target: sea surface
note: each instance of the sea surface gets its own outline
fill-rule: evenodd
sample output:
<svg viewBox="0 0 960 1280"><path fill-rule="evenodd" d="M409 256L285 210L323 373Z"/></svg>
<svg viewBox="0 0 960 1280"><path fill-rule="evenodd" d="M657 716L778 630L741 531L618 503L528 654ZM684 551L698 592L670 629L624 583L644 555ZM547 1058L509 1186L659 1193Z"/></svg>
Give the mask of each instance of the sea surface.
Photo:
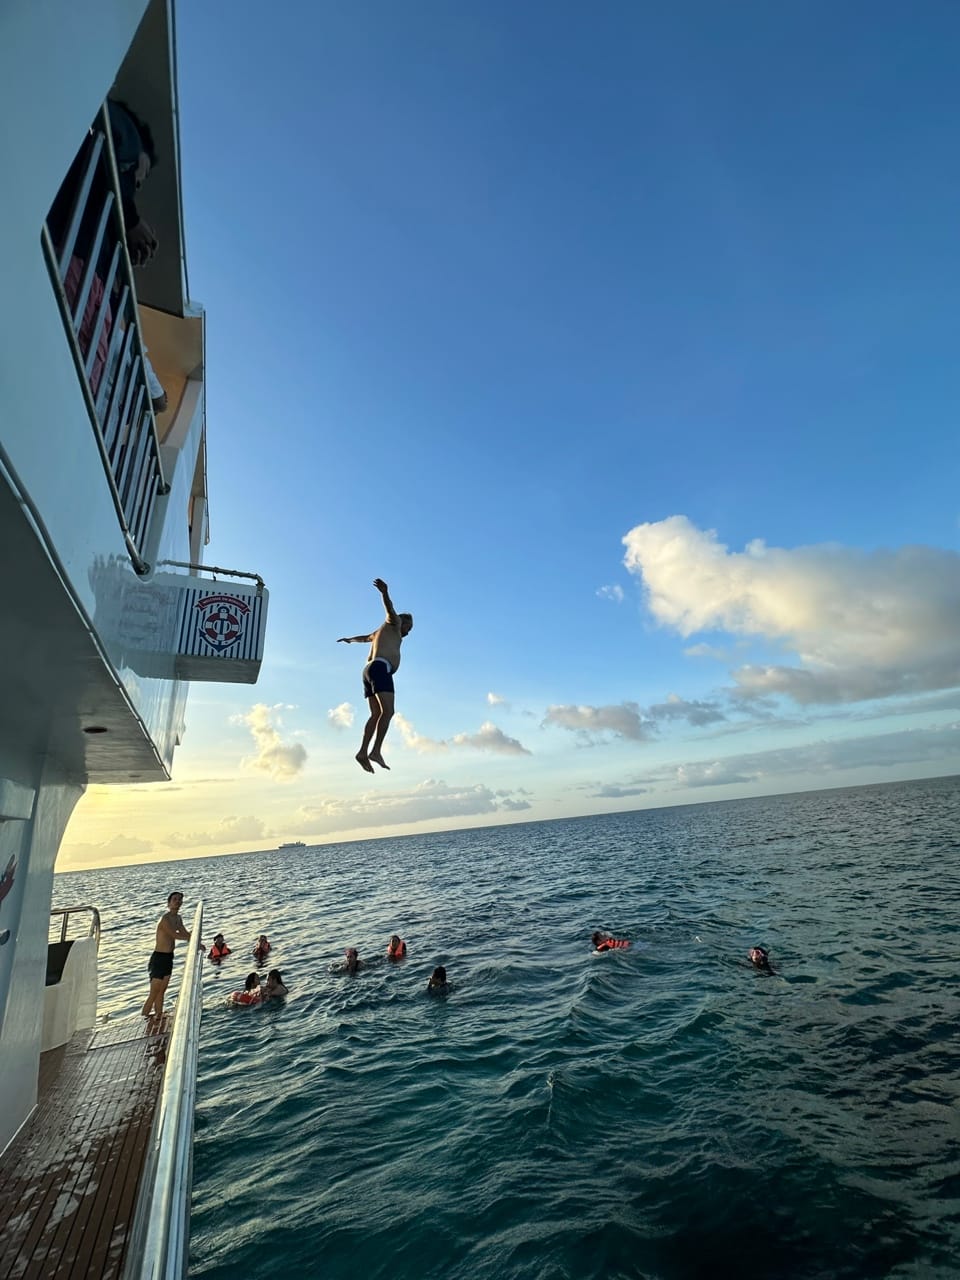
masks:
<svg viewBox="0 0 960 1280"><path fill-rule="evenodd" d="M285 1277L495 1280L900 1277L960 1276L960 778L951 778L59 875L54 905L90 900L102 909L101 1012L134 1014L145 996L153 926L173 888L186 893L185 920L203 897L206 941L221 929L235 953L218 969L207 964L196 1131L190 1276L221 1280ZM286 1002L241 1009L226 1002L253 966L250 948L262 930L292 992ZM632 939L631 949L594 956L588 936L598 927ZM755 942L769 947L777 976L753 971L745 955ZM434 965L445 964L452 986L446 999L425 992ZM409 958L391 965L382 956L394 930L408 940ZM337 972L347 945L368 963L355 977Z"/></svg>

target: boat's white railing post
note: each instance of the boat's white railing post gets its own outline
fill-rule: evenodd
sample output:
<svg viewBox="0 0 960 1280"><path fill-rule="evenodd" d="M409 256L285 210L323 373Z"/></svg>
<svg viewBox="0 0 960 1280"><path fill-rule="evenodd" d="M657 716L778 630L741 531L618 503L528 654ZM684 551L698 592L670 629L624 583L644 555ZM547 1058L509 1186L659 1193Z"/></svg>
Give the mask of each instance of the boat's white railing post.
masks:
<svg viewBox="0 0 960 1280"><path fill-rule="evenodd" d="M202 1005L203 972L201 939L203 903L197 905L169 1044L161 1093L138 1193L133 1225L122 1280L180 1280L187 1275L192 1177L193 1125Z"/></svg>
<svg viewBox="0 0 960 1280"><path fill-rule="evenodd" d="M45 221L41 242L80 382L81 390L132 565L143 576L150 568L143 556L157 499L170 490L165 478L131 259L127 246L119 176L113 146L109 106L104 103Z"/></svg>

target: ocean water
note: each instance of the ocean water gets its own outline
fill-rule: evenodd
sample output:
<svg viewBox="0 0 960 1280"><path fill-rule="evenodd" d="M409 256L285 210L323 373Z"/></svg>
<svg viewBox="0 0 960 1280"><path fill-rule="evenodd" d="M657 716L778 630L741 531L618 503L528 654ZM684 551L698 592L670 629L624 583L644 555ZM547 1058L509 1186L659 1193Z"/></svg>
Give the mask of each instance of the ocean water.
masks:
<svg viewBox="0 0 960 1280"><path fill-rule="evenodd" d="M222 929L235 953L221 968L207 967L196 1133L190 1275L219 1280L273 1277L632 1279L960 1276L960 873L960 779L954 778L101 871L57 876L55 905L92 900L103 910L101 1009L115 1016L136 1011L144 996L153 923L172 888L205 901L205 938ZM249 950L262 930L292 992L287 1002L240 1009L225 1001L253 966ZM588 940L595 927L631 937L630 950L595 956ZM745 953L754 942L769 946L777 977L754 972ZM453 987L445 999L426 994L426 980L436 963L446 965ZM335 971L348 944L370 963L352 978ZM392 931L408 940L409 958L389 965L382 955Z"/></svg>

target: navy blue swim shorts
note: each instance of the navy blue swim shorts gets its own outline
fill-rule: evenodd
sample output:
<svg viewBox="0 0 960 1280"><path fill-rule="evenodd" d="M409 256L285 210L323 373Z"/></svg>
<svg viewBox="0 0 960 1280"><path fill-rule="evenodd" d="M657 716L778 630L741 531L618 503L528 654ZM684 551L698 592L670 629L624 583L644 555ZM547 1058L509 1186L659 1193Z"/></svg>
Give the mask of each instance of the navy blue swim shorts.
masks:
<svg viewBox="0 0 960 1280"><path fill-rule="evenodd" d="M384 660L377 658L367 663L362 673L363 697L368 698L380 693L395 693L392 674L388 663Z"/></svg>

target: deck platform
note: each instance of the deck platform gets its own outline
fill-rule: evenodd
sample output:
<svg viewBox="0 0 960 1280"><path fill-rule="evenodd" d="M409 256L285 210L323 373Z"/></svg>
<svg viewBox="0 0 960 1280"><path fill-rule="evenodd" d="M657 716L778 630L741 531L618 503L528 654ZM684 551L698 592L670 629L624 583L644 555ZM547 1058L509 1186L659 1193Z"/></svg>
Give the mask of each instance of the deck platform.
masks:
<svg viewBox="0 0 960 1280"><path fill-rule="evenodd" d="M41 1054L38 1109L5 1153L0 1170L0 1277L9 1280L114 1280L120 1276L143 1165L163 1076L171 1019L166 1014L161 1023L138 1016L113 1021L76 1034L66 1046Z"/></svg>

